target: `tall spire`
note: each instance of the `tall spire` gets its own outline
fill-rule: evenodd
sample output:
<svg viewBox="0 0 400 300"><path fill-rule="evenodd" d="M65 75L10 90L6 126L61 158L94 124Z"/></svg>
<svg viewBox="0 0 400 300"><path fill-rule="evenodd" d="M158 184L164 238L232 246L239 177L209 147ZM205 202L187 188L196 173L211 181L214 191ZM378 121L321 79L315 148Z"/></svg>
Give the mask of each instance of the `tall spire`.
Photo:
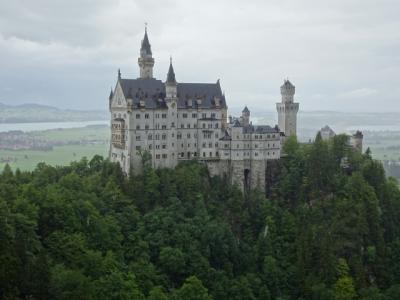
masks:
<svg viewBox="0 0 400 300"><path fill-rule="evenodd" d="M151 45L150 45L147 33L147 22L146 24L144 37L141 44L140 55L138 59L138 63L140 68L140 78L152 78L153 76L153 72L154 60L152 56Z"/></svg>
<svg viewBox="0 0 400 300"><path fill-rule="evenodd" d="M174 70L172 64L172 57L170 57L170 64L167 76L167 81L165 82L170 83L174 83L175 85L176 81Z"/></svg>
<svg viewBox="0 0 400 300"><path fill-rule="evenodd" d="M145 32L144 37L141 44L141 48L140 50L141 56L150 55L150 56L152 55L151 46L149 42L148 36L147 33L147 23L145 23Z"/></svg>

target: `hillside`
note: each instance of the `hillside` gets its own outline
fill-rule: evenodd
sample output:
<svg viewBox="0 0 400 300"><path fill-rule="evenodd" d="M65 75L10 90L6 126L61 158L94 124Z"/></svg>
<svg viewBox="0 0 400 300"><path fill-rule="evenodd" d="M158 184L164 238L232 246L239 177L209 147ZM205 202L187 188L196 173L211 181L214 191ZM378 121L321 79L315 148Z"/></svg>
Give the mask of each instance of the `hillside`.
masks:
<svg viewBox="0 0 400 300"><path fill-rule="evenodd" d="M209 176L205 167L195 162L182 164L174 169L152 170L145 155L143 159L143 173L126 179L118 166L95 155L90 161L84 159L65 167L57 167L41 164L32 172L13 172L7 166L0 176L0 299L163 299L184 300L197 299L400 299L400 192L396 181L385 178L381 164L366 154L357 153L347 146L347 136L336 136L331 142L324 142L318 137L313 145L300 145L293 139L285 144L286 156L274 170L275 175L269 186L269 197L258 191L245 195L221 178Z"/></svg>
<svg viewBox="0 0 400 300"><path fill-rule="evenodd" d="M108 115L105 110L91 111L69 110L60 109L55 107L47 106L36 104L26 104L14 106L11 106L0 103L0 123L23 123L46 122L60 122L83 121L87 121L104 120L108 118Z"/></svg>

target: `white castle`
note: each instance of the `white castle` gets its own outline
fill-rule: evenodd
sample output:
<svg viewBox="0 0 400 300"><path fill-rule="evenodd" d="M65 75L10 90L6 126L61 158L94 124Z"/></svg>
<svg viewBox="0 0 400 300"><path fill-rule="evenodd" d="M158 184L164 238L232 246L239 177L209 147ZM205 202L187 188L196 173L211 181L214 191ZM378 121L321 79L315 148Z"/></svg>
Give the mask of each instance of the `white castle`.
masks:
<svg viewBox="0 0 400 300"><path fill-rule="evenodd" d="M173 168L181 161L196 160L206 163L211 175L226 176L232 183L236 183L244 190L257 187L264 189L268 161L280 159L282 144L286 136L296 135L297 113L300 105L294 102L295 87L286 79L281 87L282 101L276 104L278 115L278 124L273 127L266 125L253 125L250 121L250 111L246 106L239 118L228 116L226 100L218 79L217 83L187 83L177 82L171 60L165 83L152 77L154 61L146 29L138 60L140 71L140 77L136 79L123 79L119 70L115 89L111 91L109 98L109 108L111 115L111 140L109 153L110 161L119 162L125 173L140 171L142 164L142 153L147 150L151 155L151 163L154 168Z"/></svg>

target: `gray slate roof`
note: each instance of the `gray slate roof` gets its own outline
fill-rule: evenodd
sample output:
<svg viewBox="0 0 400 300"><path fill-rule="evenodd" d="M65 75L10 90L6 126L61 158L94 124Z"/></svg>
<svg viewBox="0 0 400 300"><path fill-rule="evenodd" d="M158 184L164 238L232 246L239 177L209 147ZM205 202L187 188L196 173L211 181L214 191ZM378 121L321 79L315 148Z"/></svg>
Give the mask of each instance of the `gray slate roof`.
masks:
<svg viewBox="0 0 400 300"><path fill-rule="evenodd" d="M188 108L192 99L190 108L214 108L216 103L214 97L218 97L220 100L220 108L226 108L226 101L221 89L219 82L215 83L177 83L178 109ZM145 108L166 108L165 99L165 84L160 80L152 78L139 78L137 79L119 79L125 98L132 98L134 107L139 106L140 99L145 101ZM201 99L201 104L199 105L197 101L196 100Z"/></svg>
<svg viewBox="0 0 400 300"><path fill-rule="evenodd" d="M243 133L249 134L254 133L258 134L273 133L279 133L279 129L276 127L278 126L272 127L268 125L249 125L244 127L243 128Z"/></svg>

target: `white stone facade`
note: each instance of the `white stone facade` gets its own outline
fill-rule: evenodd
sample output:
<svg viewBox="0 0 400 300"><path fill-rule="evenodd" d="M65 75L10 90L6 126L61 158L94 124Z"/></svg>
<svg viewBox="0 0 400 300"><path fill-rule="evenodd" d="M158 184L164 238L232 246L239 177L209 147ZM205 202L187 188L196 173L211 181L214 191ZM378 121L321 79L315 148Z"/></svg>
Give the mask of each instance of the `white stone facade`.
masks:
<svg viewBox="0 0 400 300"><path fill-rule="evenodd" d="M175 75L171 62L166 82L152 78L154 62L146 31L142 44L139 61L140 79L123 79L119 72L117 83L109 98L109 106L111 117L111 140L109 156L111 161L119 162L125 173L140 171L142 162L141 153L148 150L154 168L173 168L181 161L194 159L206 163L211 174L225 176L244 189L256 187L263 189L265 182L265 171L269 160L279 159L281 155L281 143L285 133L296 134L296 115L299 103L293 103L294 85L290 99L287 88L282 90L282 104L277 105L279 117L279 123L283 128L264 125L254 126L250 121L250 111L245 107L240 118L228 117L225 96L222 92L219 81L215 83L180 83L175 81Z"/></svg>

